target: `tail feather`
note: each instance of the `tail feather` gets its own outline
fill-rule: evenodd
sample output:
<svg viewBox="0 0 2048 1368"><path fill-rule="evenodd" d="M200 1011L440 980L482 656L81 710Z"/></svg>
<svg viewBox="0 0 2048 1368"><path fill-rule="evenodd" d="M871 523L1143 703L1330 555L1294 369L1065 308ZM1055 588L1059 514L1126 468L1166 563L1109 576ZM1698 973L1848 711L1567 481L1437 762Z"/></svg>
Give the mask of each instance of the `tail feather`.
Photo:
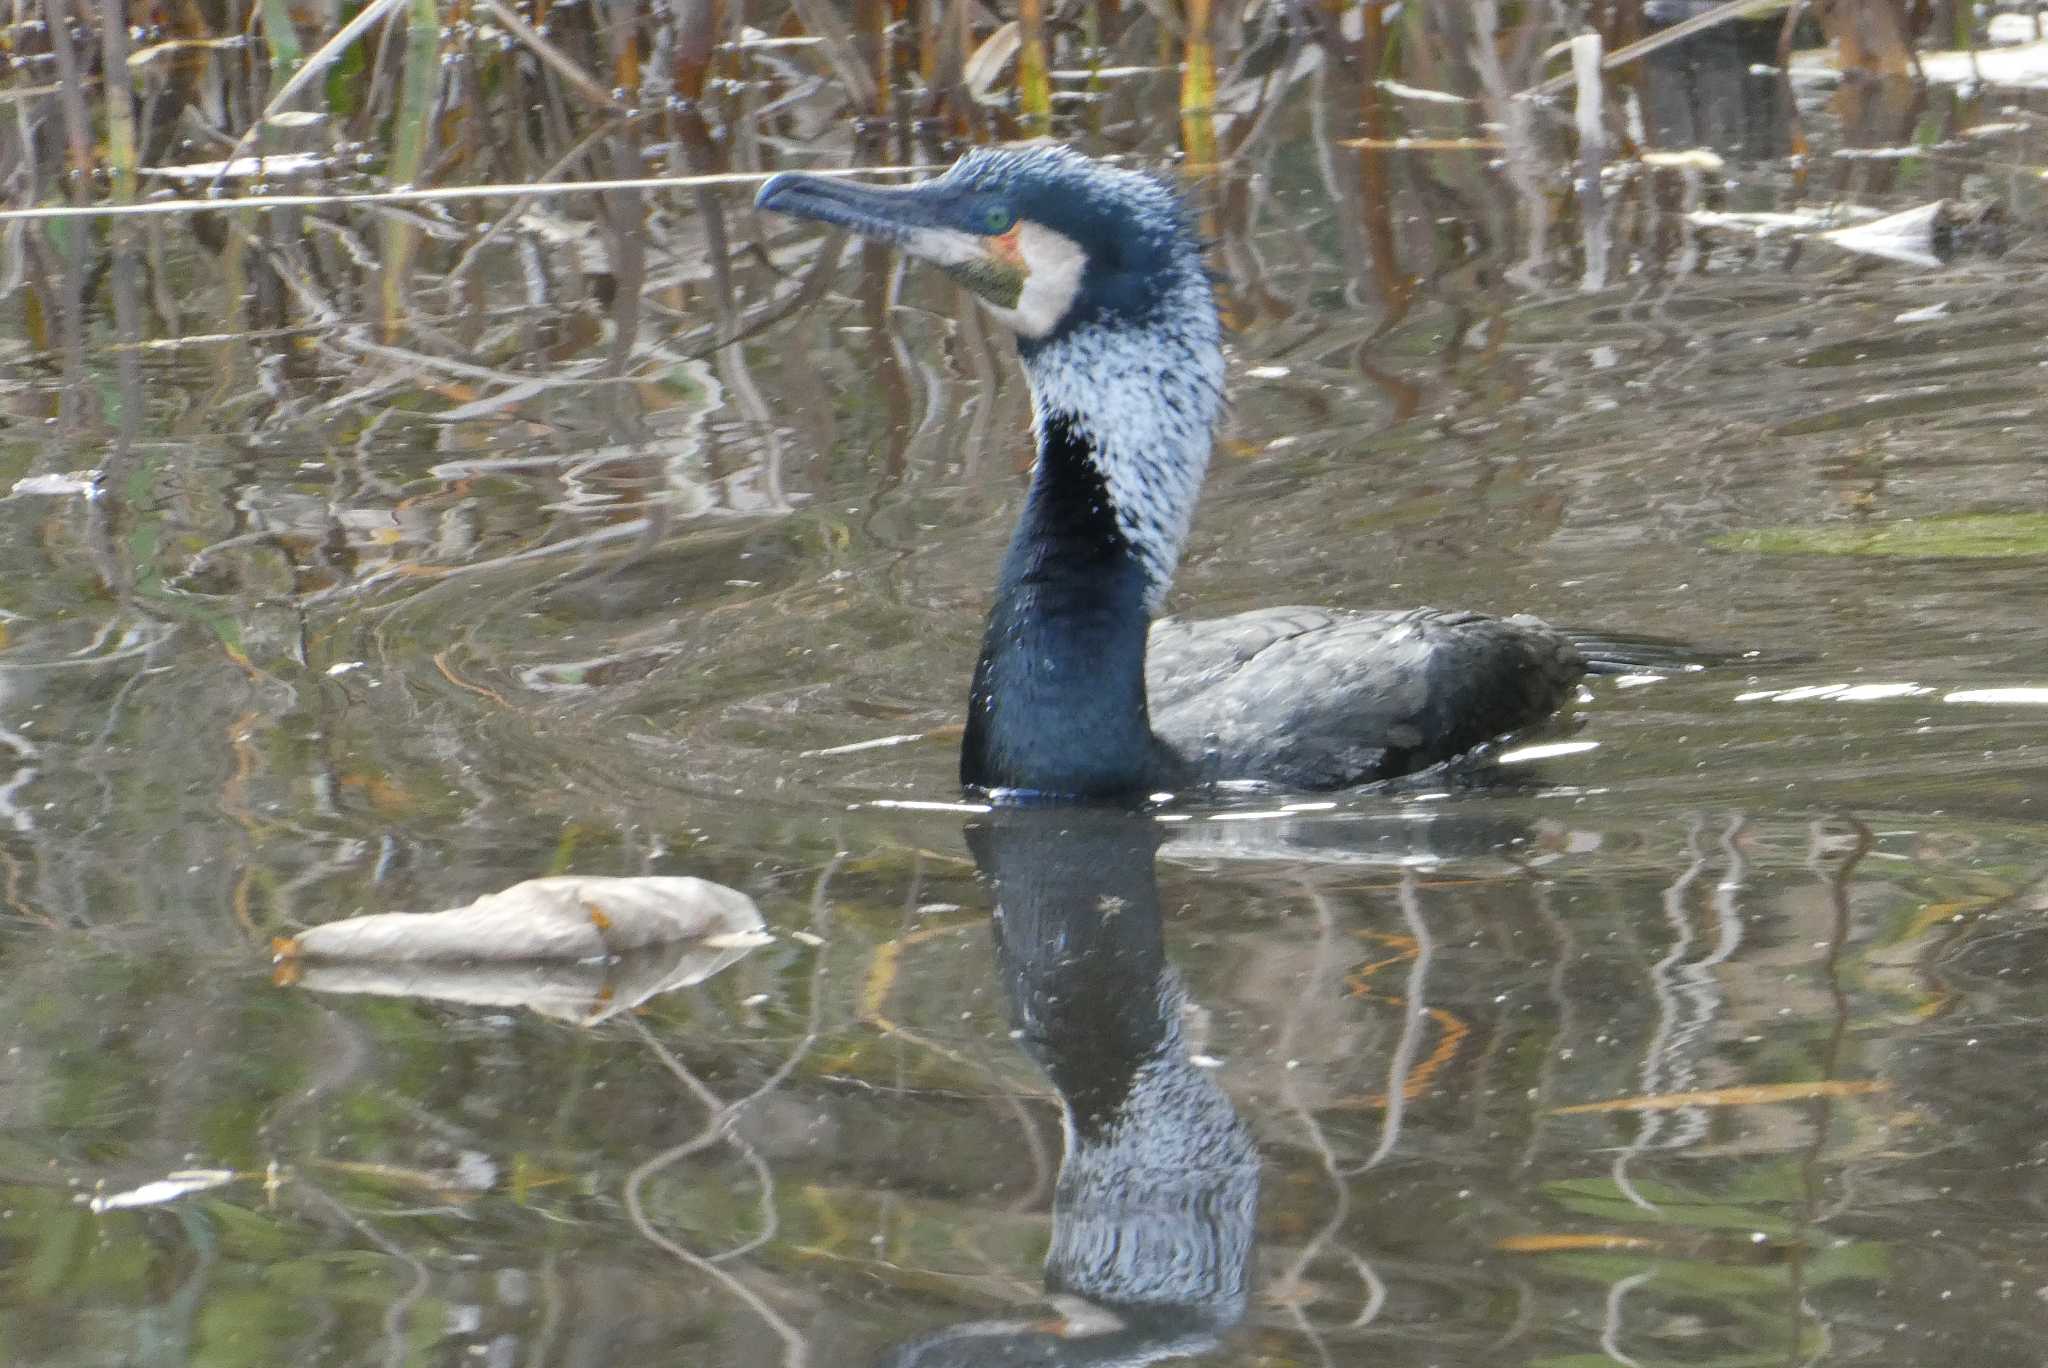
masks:
<svg viewBox="0 0 2048 1368"><path fill-rule="evenodd" d="M1617 675L1635 673L1688 673L1741 661L1760 660L1760 654L1705 647L1673 638L1568 628L1560 629L1585 662L1587 672L1596 675Z"/></svg>

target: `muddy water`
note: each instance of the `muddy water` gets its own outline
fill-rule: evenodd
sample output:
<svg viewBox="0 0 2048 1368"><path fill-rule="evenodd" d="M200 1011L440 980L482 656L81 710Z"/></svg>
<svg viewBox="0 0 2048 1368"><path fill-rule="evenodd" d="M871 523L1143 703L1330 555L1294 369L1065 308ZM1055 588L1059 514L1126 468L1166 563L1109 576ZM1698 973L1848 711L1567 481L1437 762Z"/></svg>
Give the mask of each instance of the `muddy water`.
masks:
<svg viewBox="0 0 2048 1368"><path fill-rule="evenodd" d="M723 203L741 304L783 305L733 348L702 354L664 339L719 292L703 256L655 253L636 320L598 287L562 318L506 313L531 357L653 359L524 394L420 352L361 340L341 368L313 337L166 324L150 293L217 269L205 241L157 231L128 345L100 311L68 351L24 320L6 344L6 475L0 580L7 1054L0 1066L4 1358L18 1363L1112 1363L1663 1364L2033 1362L2048 1326L2038 1067L2048 1009L2044 402L2048 395L2035 95L1985 90L1868 103L1802 86L1804 161L1789 157L1788 108L1719 130L1724 166L1621 167L1591 209L1550 142L1509 126L1491 147L1363 154L1329 144L1325 86L1310 82L1273 114L1253 174L1203 186L1233 325L1233 407L1174 609L1203 614L1274 602L1459 605L1688 638L1754 656L1697 676L1596 683L1514 790L1184 805L1154 820L958 811L952 742L990 579L1029 459L1015 359L950 285ZM441 908L550 873L703 875L750 893L776 937L708 979L612 1012L619 985L597 971L569 1013L274 986L271 938L367 910ZM1946 197L2003 219L2002 243L1963 231L1919 266L1688 214L1915 208ZM521 289L511 265L479 273L481 308ZM97 498L52 477L97 468Z"/></svg>

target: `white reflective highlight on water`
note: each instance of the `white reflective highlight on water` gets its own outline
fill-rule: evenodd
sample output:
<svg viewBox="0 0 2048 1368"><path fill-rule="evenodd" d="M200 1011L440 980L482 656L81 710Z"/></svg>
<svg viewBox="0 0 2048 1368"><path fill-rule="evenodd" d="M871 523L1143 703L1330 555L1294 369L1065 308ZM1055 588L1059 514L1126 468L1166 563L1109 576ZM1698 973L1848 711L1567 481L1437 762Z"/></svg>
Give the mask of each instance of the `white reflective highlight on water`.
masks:
<svg viewBox="0 0 2048 1368"><path fill-rule="evenodd" d="M2048 686L2016 686L1963 689L1951 691L1943 697L1943 703L1979 703L2041 705L2048 704Z"/></svg>
<svg viewBox="0 0 2048 1368"><path fill-rule="evenodd" d="M925 733L906 733L879 737L852 743L816 749L805 750L799 753L804 758L817 758L837 756L872 750L896 747L925 739Z"/></svg>
<svg viewBox="0 0 2048 1368"><path fill-rule="evenodd" d="M1511 749L1502 753L1496 763L1503 765L1527 763L1539 760L1587 752L1597 749L1600 743L1588 740L1577 740L1535 744Z"/></svg>
<svg viewBox="0 0 2048 1368"><path fill-rule="evenodd" d="M1935 687L1906 682L1883 682L1851 685L1838 683L1801 686L1779 690L1767 689L1746 691L1735 695L1732 701L1739 703L1768 701L1781 703L1820 700L1861 702L1928 695L1936 692Z"/></svg>

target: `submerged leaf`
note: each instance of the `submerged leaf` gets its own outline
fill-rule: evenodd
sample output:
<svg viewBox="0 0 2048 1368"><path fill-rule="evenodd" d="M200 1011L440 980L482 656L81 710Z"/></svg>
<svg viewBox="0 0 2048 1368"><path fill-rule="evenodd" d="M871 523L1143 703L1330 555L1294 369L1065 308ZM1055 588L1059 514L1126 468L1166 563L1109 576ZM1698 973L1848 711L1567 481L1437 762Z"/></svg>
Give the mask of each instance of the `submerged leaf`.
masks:
<svg viewBox="0 0 2048 1368"><path fill-rule="evenodd" d="M1618 1234L1569 1233L1565 1234L1538 1234L1504 1237L1495 1241L1494 1247L1502 1252L1525 1253L1543 1253L1590 1250L1643 1250L1664 1248L1665 1242L1641 1237Z"/></svg>
<svg viewBox="0 0 2048 1368"><path fill-rule="evenodd" d="M1928 559L1992 559L2048 555L2048 513L1996 513L1944 515L1892 523L1771 528L1728 534L1709 539L1715 549L1751 551L1779 555L1865 556Z"/></svg>
<svg viewBox="0 0 2048 1368"><path fill-rule="evenodd" d="M1657 1111L1699 1107L1718 1107L1766 1104L1865 1094L1886 1090L1888 1084L1880 1080L1816 1080L1804 1082L1746 1085L1717 1089L1620 1098L1553 1108L1553 1115L1567 1115L1619 1111Z"/></svg>

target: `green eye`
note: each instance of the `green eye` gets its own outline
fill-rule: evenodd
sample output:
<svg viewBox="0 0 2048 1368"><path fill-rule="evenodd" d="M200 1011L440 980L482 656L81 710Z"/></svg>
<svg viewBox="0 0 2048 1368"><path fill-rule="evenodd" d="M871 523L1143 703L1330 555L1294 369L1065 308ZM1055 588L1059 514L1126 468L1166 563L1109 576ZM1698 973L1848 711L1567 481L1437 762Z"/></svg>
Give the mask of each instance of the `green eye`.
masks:
<svg viewBox="0 0 2048 1368"><path fill-rule="evenodd" d="M990 204L978 211L977 217L982 231L991 235L1003 233L1013 226L1016 220L1015 214L1006 207L998 204Z"/></svg>

